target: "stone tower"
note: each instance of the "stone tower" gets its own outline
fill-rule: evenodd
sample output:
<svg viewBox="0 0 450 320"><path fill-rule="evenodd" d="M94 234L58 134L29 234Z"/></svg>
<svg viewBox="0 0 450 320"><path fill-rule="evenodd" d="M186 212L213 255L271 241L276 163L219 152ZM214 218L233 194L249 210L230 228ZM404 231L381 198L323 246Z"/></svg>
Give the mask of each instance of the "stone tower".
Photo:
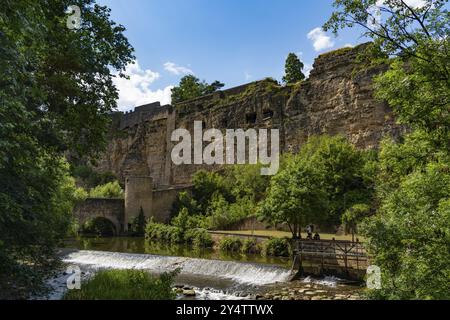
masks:
<svg viewBox="0 0 450 320"><path fill-rule="evenodd" d="M138 217L142 208L145 217L149 219L152 215L153 189L153 179L149 176L129 176L125 178L125 220L124 231L127 232L129 226L135 217Z"/></svg>

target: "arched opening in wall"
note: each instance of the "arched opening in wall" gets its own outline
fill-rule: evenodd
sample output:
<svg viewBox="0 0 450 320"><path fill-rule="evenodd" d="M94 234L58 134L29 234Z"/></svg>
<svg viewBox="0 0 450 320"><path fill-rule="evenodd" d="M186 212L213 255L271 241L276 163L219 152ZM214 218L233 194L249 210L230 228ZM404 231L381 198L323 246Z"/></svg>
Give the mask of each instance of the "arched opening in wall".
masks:
<svg viewBox="0 0 450 320"><path fill-rule="evenodd" d="M257 115L254 111L253 113L250 113L246 114L246 123L249 124L255 124L257 119Z"/></svg>
<svg viewBox="0 0 450 320"><path fill-rule="evenodd" d="M116 235L117 231L115 226L113 222L106 218L102 217L98 217L94 218L90 218L82 225L80 230L83 235L89 235L107 237L111 237Z"/></svg>

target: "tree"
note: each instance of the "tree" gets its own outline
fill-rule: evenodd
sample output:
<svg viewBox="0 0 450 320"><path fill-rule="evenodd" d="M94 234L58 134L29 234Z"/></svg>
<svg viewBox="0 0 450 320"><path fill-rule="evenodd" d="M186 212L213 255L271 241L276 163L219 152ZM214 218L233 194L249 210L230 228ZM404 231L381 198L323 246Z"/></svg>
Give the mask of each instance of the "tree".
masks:
<svg viewBox="0 0 450 320"><path fill-rule="evenodd" d="M304 67L304 65L297 56L297 55L293 53L289 53L289 54L286 60L285 67L285 74L283 77L283 81L287 84L291 84L296 83L305 79L305 76L302 71Z"/></svg>
<svg viewBox="0 0 450 320"><path fill-rule="evenodd" d="M387 140L382 143L380 154L379 174L377 178L377 201L380 205L377 214L365 220L362 230L368 241L369 252L382 272L382 290L369 292L374 298L395 299L444 299L450 295L448 280L450 271L448 198L450 198L449 185L450 116L448 112L450 105L449 45L450 16L446 6L447 0L438 1L424 0L414 6L407 1L395 0L385 0L381 6L375 7L377 1L335 0L337 10L324 27L336 32L342 28L358 25L365 30L364 34L375 40L372 48L390 58L382 61L389 66L389 70L376 78L376 96L385 100L392 106L400 122L408 126L413 131L397 143Z"/></svg>
<svg viewBox="0 0 450 320"><path fill-rule="evenodd" d="M417 170L401 179L399 186L387 196L383 198L381 206L377 215L365 221L362 227L363 234L367 237L368 252L373 258L373 263L381 268L382 274L382 289L369 292L371 296L378 299L448 299L450 292L450 286L448 280L450 276L450 217L450 168L448 162L429 164L422 170Z"/></svg>
<svg viewBox="0 0 450 320"><path fill-rule="evenodd" d="M113 83L116 70L120 76L126 65L133 60L132 48L123 34L124 28L111 21L108 8L96 5L91 0L62 1L46 1L17 0L3 2L0 11L0 209L0 254L1 294L19 294L15 288L27 288L27 294L41 284L44 275L56 261L55 250L58 240L67 232L73 200L70 190L61 186L66 179L68 168L61 159L62 155L69 151L76 156L92 155L102 148L109 121L109 113L116 107L117 91ZM81 10L82 22L80 30L71 30L66 27L67 16L65 12L68 4L77 5Z"/></svg>
<svg viewBox="0 0 450 320"><path fill-rule="evenodd" d="M362 222L363 219L369 215L370 211L370 207L366 204L355 204L350 208L346 211L342 217L342 221L351 232L352 234L352 239L353 243L355 241L354 237L356 232L357 232L357 227L358 223Z"/></svg>
<svg viewBox="0 0 450 320"><path fill-rule="evenodd" d="M301 238L301 229L308 223L320 221L327 211L327 196L322 184L321 175L317 168L300 155L289 159L285 168L272 178L269 190L266 199L263 201L259 210L259 215L262 220L275 224L286 223L289 227L292 233L293 238L297 239Z"/></svg>
<svg viewBox="0 0 450 320"><path fill-rule="evenodd" d="M205 95L210 94L222 88L224 84L218 81L208 84L204 81L200 81L198 78L193 75L185 75L180 81L179 86L172 88L172 103L178 103L199 97Z"/></svg>
<svg viewBox="0 0 450 320"><path fill-rule="evenodd" d="M374 172L367 169L375 159L370 159L370 152L359 151L342 136L336 136L332 137L325 135L310 138L300 151L300 154L318 170L321 174L322 184L326 191L329 203L327 217L324 221L330 225L340 224L342 216L346 210L356 204L364 203L368 204L372 201L374 184Z"/></svg>

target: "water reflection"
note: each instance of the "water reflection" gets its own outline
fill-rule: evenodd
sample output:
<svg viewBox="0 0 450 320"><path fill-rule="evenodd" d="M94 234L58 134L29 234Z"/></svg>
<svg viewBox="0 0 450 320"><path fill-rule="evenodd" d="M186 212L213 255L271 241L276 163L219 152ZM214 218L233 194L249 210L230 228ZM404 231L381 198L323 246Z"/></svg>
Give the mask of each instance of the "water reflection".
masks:
<svg viewBox="0 0 450 320"><path fill-rule="evenodd" d="M106 238L90 238L83 237L75 239L68 239L64 241L65 247L73 249L115 252L149 254L155 255L184 257L219 260L269 264L279 265L288 268L292 265L289 258L282 258L266 257L259 255L228 254L212 249L199 249L184 245L169 245L162 243L146 241L144 238L120 237Z"/></svg>

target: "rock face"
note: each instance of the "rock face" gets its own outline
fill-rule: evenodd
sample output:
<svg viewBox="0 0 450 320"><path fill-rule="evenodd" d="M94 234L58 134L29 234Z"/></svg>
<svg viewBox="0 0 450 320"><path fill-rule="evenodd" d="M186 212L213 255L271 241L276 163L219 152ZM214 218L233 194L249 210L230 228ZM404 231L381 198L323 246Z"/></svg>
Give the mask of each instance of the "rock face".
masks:
<svg viewBox="0 0 450 320"><path fill-rule="evenodd" d="M123 180L128 174L151 176L157 189L173 186L189 185L192 174L200 169L214 170L218 167L198 165L174 165L171 160L171 152L175 143L170 141L173 130L180 128L188 129L193 137L194 121L202 121L204 129L215 128L223 130L228 129L271 128L280 130L280 148L282 152L296 152L311 135L327 134L332 135L341 134L359 148L375 148L383 136L388 134L396 136L403 130L397 125L389 107L373 97L373 77L383 71L383 66L356 72L356 57L366 45L362 45L355 48L345 48L322 55L317 58L309 79L298 85L282 87L270 79L248 84L171 106L161 106L157 103L137 108L132 112L122 115L120 121L98 168L101 171L113 171Z"/></svg>

